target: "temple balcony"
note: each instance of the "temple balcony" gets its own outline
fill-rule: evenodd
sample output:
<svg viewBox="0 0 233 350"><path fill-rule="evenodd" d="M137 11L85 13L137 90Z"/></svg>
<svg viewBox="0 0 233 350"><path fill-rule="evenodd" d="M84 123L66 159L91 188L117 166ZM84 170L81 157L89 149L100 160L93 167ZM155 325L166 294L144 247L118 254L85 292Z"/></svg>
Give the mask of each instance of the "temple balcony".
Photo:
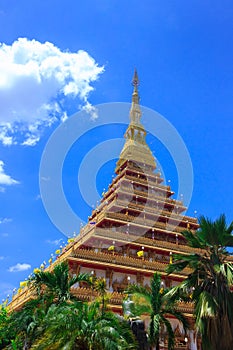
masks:
<svg viewBox="0 0 233 350"><path fill-rule="evenodd" d="M171 204L179 208L183 210L186 210L186 207L184 207L182 201L177 200L169 198L162 196L156 196L156 194L146 191L141 191L134 189L133 192L133 194L129 187L122 185L118 190L122 191L124 193L128 193L132 198L132 196L137 195L143 199L155 201L155 202L159 201L163 203Z"/></svg>
<svg viewBox="0 0 233 350"><path fill-rule="evenodd" d="M14 311L19 309L27 302L31 300L36 298L36 291L34 291L28 287L26 285L22 290L13 295L12 300L8 306L7 307L9 312Z"/></svg>
<svg viewBox="0 0 233 350"><path fill-rule="evenodd" d="M128 202L117 198L110 203L110 207L111 207L115 204L121 206L121 209L134 209L138 211L142 214L144 209L146 214L158 215L165 218L166 219L173 219L176 221L182 222L186 225L191 224L189 223L195 224L196 228L199 226L197 222L197 219L186 216L183 216L179 214L172 212L167 211L169 210L164 210L157 205L157 207L152 207L148 205L148 203L144 204L140 204L140 202L136 203L137 202Z"/></svg>
<svg viewBox="0 0 233 350"><path fill-rule="evenodd" d="M113 254L90 249L76 249L72 255L67 260L79 262L83 265L85 263L91 262L92 265L96 267L105 265L105 267L110 266L117 269L124 271L130 270L135 271L140 271L147 274L152 275L156 271L163 275L167 274L166 273L167 262L152 261L151 259L147 259L134 257L130 257L125 254ZM174 277L174 276L181 279L186 277L187 275L191 273L191 269L186 268L182 272L182 274L173 274L170 276Z"/></svg>
<svg viewBox="0 0 233 350"><path fill-rule="evenodd" d="M189 254L194 253L201 254L201 249L196 249L180 243L178 237L176 238L176 242L173 243L165 240L162 236L160 240L158 236L154 235L154 239L136 235L129 233L128 234L119 230L113 230L106 228L98 228L98 227L94 230L93 234L98 237L104 238L108 240L113 240L123 242L126 244L132 243L133 244L137 244L140 246L144 246L149 248L160 248L167 251L174 253L185 253Z"/></svg>
<svg viewBox="0 0 233 350"><path fill-rule="evenodd" d="M137 216L128 215L120 213L110 212L102 212L99 217L99 221L102 221L104 218L113 220L118 221L124 224L130 223L132 225L137 225L142 227L147 231L153 228L156 229L157 227L166 230L164 231L179 233L183 232L185 228L170 224L170 223L159 222L159 221L146 218L144 218Z"/></svg>
<svg viewBox="0 0 233 350"><path fill-rule="evenodd" d="M73 295L74 295L79 299L83 301L90 301L95 299L100 296L100 294L94 290L90 289L92 288L73 287L71 290ZM108 307L112 308L116 305L122 307L122 305L123 301L126 296L126 294L121 292L111 292L113 293L108 293ZM191 316L193 313L194 306L192 302L186 302L188 303L183 302L179 302L177 306L177 310Z"/></svg>

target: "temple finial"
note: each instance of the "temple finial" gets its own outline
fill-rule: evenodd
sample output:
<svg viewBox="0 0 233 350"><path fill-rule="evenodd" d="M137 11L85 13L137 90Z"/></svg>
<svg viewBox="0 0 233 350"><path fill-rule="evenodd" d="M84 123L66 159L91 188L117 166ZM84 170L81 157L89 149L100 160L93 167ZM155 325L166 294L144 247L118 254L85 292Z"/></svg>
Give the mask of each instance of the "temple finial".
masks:
<svg viewBox="0 0 233 350"><path fill-rule="evenodd" d="M133 79L132 82L133 87L134 85L134 89L132 97L132 102L138 104L139 104L139 98L138 91L139 81L137 71L135 67Z"/></svg>
<svg viewBox="0 0 233 350"><path fill-rule="evenodd" d="M121 170L121 166L126 162L124 161L129 160L136 164L141 164L142 167L148 167L152 169L156 168L155 160L146 142L146 131L144 127L141 123L141 116L142 114L139 102L139 95L138 91L139 81L137 71L135 68L132 81L133 89L132 97L132 101L131 105L129 118L130 122L124 136L126 140L125 144L121 153L119 161L117 163L116 171L117 175Z"/></svg>
<svg viewBox="0 0 233 350"><path fill-rule="evenodd" d="M132 84L136 89L138 87L139 83L139 81L137 71L135 67L134 74L132 82Z"/></svg>

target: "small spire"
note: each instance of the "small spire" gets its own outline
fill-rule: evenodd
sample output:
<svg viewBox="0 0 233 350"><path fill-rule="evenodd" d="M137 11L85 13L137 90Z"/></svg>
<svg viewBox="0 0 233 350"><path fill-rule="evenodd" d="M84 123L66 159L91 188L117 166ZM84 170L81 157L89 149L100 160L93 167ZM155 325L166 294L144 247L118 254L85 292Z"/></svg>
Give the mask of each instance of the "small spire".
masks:
<svg viewBox="0 0 233 350"><path fill-rule="evenodd" d="M138 91L139 81L137 71L135 67L133 79L132 82L133 87L134 85L134 89L132 98L132 102L137 103L135 104L139 104L139 98Z"/></svg>
<svg viewBox="0 0 233 350"><path fill-rule="evenodd" d="M136 89L138 87L139 83L139 81L137 71L135 67L134 74L132 82L132 84Z"/></svg>

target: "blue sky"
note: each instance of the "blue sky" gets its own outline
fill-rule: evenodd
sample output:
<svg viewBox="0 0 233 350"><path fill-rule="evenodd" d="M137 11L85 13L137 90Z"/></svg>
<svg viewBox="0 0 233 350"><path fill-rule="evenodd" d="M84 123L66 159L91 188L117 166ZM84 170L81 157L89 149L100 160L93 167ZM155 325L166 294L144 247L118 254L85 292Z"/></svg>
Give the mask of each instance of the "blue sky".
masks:
<svg viewBox="0 0 233 350"><path fill-rule="evenodd" d="M233 140L232 136L233 48L232 36L233 28L233 1L193 1L121 0L51 1L0 0L0 104L0 300L29 275L31 271L50 256L66 237L52 224L40 198L39 177L40 162L45 145L54 131L79 109L84 108L93 122L95 116L95 104L116 102L130 102L132 89L131 82L134 66L139 71L141 104L158 112L174 126L184 141L191 157L194 174L194 188L191 202L188 209L188 215L203 214L214 219L221 213L225 213L229 223L232 219L233 183L232 179L233 165ZM84 222L92 208L81 199L77 181L77 174L82 157L104 140L122 136L125 127L110 125L105 127L94 128L71 147L64 162L62 178L66 198L73 210ZM173 188L177 191L177 176L174 163L165 146L149 135L149 142ZM114 167L114 160L110 159L100 167L96 175L96 184L99 194L110 182ZM59 144L55 152L60 152Z"/></svg>

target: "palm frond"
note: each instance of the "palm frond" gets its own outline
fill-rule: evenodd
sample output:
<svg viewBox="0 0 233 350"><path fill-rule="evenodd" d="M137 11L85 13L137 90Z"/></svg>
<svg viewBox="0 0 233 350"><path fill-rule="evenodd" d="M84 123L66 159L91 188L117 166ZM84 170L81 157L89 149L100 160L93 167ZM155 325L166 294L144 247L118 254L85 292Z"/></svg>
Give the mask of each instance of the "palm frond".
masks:
<svg viewBox="0 0 233 350"><path fill-rule="evenodd" d="M133 294L135 293L144 295L148 297L148 299L151 295L151 289L148 289L143 286L136 284L130 284L126 290L125 289L125 294Z"/></svg>
<svg viewBox="0 0 233 350"><path fill-rule="evenodd" d="M233 263L229 262L227 262L225 263L220 265L219 270L220 273L225 277L227 281L229 286L233 285Z"/></svg>
<svg viewBox="0 0 233 350"><path fill-rule="evenodd" d="M151 319L149 327L149 341L151 345L155 345L157 342L159 338L160 331L161 319L161 315L159 314L152 314L151 317Z"/></svg>
<svg viewBox="0 0 233 350"><path fill-rule="evenodd" d="M216 316L217 308L217 304L215 300L216 299L213 299L212 295L205 291L203 291L199 296L199 298L196 303L195 307L195 311L194 311L196 319L196 324L198 328L199 326L199 321L203 318L211 318Z"/></svg>
<svg viewBox="0 0 233 350"><path fill-rule="evenodd" d="M170 315L174 317L178 320L179 320L182 325L185 332L189 329L190 325L188 320L184 315L183 313L179 311L174 308L169 308L169 307L163 311L163 316L168 315Z"/></svg>
<svg viewBox="0 0 233 350"><path fill-rule="evenodd" d="M162 317L162 321L166 327L166 329L168 337L168 350L172 350L174 349L175 341L175 337L171 324L168 319L166 319L163 315Z"/></svg>
<svg viewBox="0 0 233 350"><path fill-rule="evenodd" d="M202 249L204 243L202 239L201 240L199 236L196 232L195 235L192 231L188 230L184 230L182 233L182 234L186 240L188 245L193 248Z"/></svg>
<svg viewBox="0 0 233 350"><path fill-rule="evenodd" d="M188 255L182 254L174 254L173 257L173 263L168 265L166 269L166 272L169 274L176 272L180 272L184 270L187 267L193 268L197 268L198 264L202 258L199 254L192 254Z"/></svg>
<svg viewBox="0 0 233 350"><path fill-rule="evenodd" d="M130 313L133 317L135 317L151 313L151 301L150 299L146 299L145 296L140 294L134 293L131 297L132 304L129 305L129 309Z"/></svg>

